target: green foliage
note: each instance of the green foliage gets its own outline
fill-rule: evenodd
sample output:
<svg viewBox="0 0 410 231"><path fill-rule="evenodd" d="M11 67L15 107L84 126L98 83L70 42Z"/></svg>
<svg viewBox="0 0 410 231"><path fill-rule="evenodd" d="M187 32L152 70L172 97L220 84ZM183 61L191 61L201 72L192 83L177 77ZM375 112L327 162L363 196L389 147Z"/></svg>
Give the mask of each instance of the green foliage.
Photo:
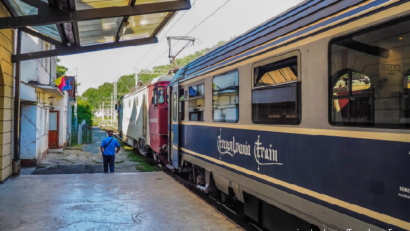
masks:
<svg viewBox="0 0 410 231"><path fill-rule="evenodd" d="M90 88L85 91L82 95L90 104L92 109L99 109L103 101L107 107L111 100L111 95L113 92L113 83L105 83L97 88ZM174 65L169 64L153 67L153 70L143 70L138 73L138 77L144 84L154 78L164 74L168 73L168 70ZM117 84L117 99L129 92L129 88L135 86L135 73L134 74L121 76ZM199 57L203 56L210 51L226 43L225 41L219 41L218 44L211 48L207 48L182 58L176 60L178 64L181 68ZM155 73L157 74L150 74Z"/></svg>
<svg viewBox="0 0 410 231"><path fill-rule="evenodd" d="M124 149L124 153L128 158L131 162L137 162L136 169L137 170L140 172L150 172L159 171L161 170L157 165L153 164L151 164L151 160L145 157L140 154L136 154L133 150L132 147L128 147L122 140L116 138L117 140L123 148Z"/></svg>
<svg viewBox="0 0 410 231"><path fill-rule="evenodd" d="M91 106L89 102L79 98L77 101L77 114L78 122L81 123L84 119L88 125L92 125L93 124L92 117L92 111Z"/></svg>
<svg viewBox="0 0 410 231"><path fill-rule="evenodd" d="M97 88L90 88L85 91L82 95L82 97L87 99L86 100L90 103L92 109L99 109L104 101L106 106L109 106L111 99L111 95L113 92L114 84L112 83L104 83L104 84L100 86L96 89ZM125 75L120 77L120 79L117 84L117 99L118 99L123 95L127 94L132 86L135 86L135 74L130 74L132 75Z"/></svg>
<svg viewBox="0 0 410 231"><path fill-rule="evenodd" d="M148 73L167 73L168 71L173 65L169 64L165 65L164 65L153 67L153 70L143 70L139 72L138 77L144 84L148 82L148 81L161 75L162 74L145 74ZM176 60L178 64L181 68L185 66L189 63L202 56L206 54L210 51L220 46L224 45L227 41L219 41L218 44L211 48L207 48L196 52L195 53L182 58L176 59Z"/></svg>
<svg viewBox="0 0 410 231"><path fill-rule="evenodd" d="M143 82L143 84L144 84L151 80L152 79L157 77L161 75L162 74L145 74L148 73L153 72L150 70L143 70L145 71L141 71L138 75L138 80ZM163 72L166 73L168 72Z"/></svg>
<svg viewBox="0 0 410 231"><path fill-rule="evenodd" d="M57 77L59 77L65 75L65 74L67 71L69 69L64 66L61 66L57 64L56 73ZM57 63L61 62L59 61L61 60L57 58Z"/></svg>

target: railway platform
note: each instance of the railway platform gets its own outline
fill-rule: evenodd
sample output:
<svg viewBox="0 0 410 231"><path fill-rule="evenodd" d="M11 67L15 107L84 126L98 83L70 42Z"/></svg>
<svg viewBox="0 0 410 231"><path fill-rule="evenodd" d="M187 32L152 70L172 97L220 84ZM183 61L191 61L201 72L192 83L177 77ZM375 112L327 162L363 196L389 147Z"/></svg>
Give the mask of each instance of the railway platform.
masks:
<svg viewBox="0 0 410 231"><path fill-rule="evenodd" d="M9 179L6 184L0 184L0 196L2 203L0 207L0 230L152 230L241 230L239 227L166 174L162 172L141 173L89 174L33 175L26 175Z"/></svg>

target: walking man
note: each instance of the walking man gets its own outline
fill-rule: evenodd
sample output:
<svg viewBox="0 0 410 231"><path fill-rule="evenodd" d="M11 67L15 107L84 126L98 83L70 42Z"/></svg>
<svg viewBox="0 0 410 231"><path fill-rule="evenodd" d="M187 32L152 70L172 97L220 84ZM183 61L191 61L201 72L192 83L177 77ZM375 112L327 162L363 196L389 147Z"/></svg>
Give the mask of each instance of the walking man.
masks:
<svg viewBox="0 0 410 231"><path fill-rule="evenodd" d="M120 148L120 146L118 142L113 136L113 131L108 129L107 134L109 136L102 141L100 149L102 153L103 159L104 173L108 173L108 164L110 167L110 173L113 173L114 171L115 154L119 152Z"/></svg>

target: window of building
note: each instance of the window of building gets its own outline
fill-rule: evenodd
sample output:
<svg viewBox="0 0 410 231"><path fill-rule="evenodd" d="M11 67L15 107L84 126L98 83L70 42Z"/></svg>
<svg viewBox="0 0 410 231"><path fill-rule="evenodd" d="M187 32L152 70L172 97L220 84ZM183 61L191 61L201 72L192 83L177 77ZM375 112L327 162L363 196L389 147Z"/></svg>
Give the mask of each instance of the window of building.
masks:
<svg viewBox="0 0 410 231"><path fill-rule="evenodd" d="M237 70L220 75L216 76L213 79L213 121L218 122L238 122L239 116L239 79L238 77L239 75Z"/></svg>
<svg viewBox="0 0 410 231"><path fill-rule="evenodd" d="M393 128L410 128L410 102L409 98L410 88L410 49L410 18L391 22L330 41L330 86L329 93L330 121L331 125Z"/></svg>
<svg viewBox="0 0 410 231"><path fill-rule="evenodd" d="M258 66L254 68L254 88L252 91L252 119L254 123L261 124L283 124L296 125L300 123L299 102L300 103L298 77L298 68L297 57L293 57L287 59L262 66Z"/></svg>
<svg viewBox="0 0 410 231"><path fill-rule="evenodd" d="M160 104L164 103L165 99L164 98L164 92L165 94L164 90L164 87L158 87L158 104Z"/></svg>
<svg viewBox="0 0 410 231"><path fill-rule="evenodd" d="M188 101L188 110L189 120L192 121L204 121L205 119L205 106L204 87L204 83L199 84L190 86L188 92L189 96Z"/></svg>

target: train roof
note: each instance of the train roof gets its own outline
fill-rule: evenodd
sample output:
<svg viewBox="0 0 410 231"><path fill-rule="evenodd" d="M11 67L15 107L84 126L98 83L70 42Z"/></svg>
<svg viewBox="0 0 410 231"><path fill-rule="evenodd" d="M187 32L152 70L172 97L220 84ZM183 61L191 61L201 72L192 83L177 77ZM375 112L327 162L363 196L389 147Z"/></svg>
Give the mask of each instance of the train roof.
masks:
<svg viewBox="0 0 410 231"><path fill-rule="evenodd" d="M346 1L332 0L306 0L288 10L250 30L191 62L179 70L174 76L171 82L190 78L194 76L202 75L213 70L221 68L240 61L252 55L271 49L275 49L280 45L286 44L291 40L301 39L308 34L317 33L321 29L330 25L334 26L335 22L340 22L348 20L353 20L352 17L367 11L372 10L377 11L376 9L382 5L385 1L378 2L362 0L350 0Z"/></svg>
<svg viewBox="0 0 410 231"><path fill-rule="evenodd" d="M152 79L146 83L142 85L137 87L135 86L130 88L130 92L122 97L125 98L132 95L136 92L149 86L156 83L164 81L171 81L171 80L173 76L171 75L163 75Z"/></svg>

